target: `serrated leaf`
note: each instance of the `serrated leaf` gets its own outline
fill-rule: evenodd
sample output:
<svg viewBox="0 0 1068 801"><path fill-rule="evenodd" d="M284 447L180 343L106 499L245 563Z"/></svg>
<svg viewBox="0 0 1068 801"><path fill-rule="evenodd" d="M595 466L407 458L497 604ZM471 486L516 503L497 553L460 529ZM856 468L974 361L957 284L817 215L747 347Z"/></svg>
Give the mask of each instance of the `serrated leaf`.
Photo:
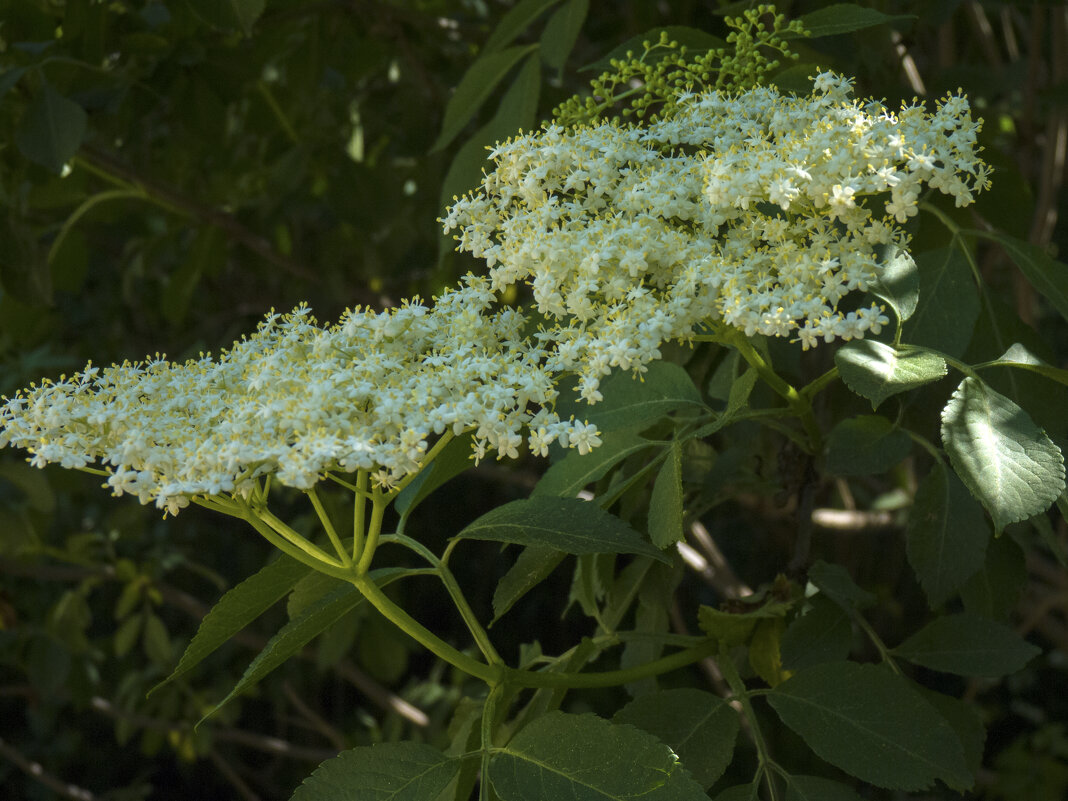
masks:
<svg viewBox="0 0 1068 801"><path fill-rule="evenodd" d="M978 775L983 760L986 731L976 706L959 699L947 696L920 686L921 694L949 724L956 734L962 746L966 765L971 775ZM955 785L946 783L950 788L962 794L971 789L967 784Z"/></svg>
<svg viewBox="0 0 1068 801"><path fill-rule="evenodd" d="M990 542L983 564L960 588L960 595L965 611L1001 621L1006 620L1016 605L1028 581L1027 569L1023 551L1010 537L1003 536Z"/></svg>
<svg viewBox="0 0 1068 801"><path fill-rule="evenodd" d="M823 593L844 609L848 610L852 608L861 609L869 607L874 604L876 599L873 594L859 587L853 580L847 569L841 565L828 563L822 560L818 560L810 566L808 573L808 579Z"/></svg>
<svg viewBox="0 0 1068 801"><path fill-rule="evenodd" d="M1068 385L1068 370L1055 367L1040 359L1032 353L1023 344L1016 342L998 359L974 367L978 370L998 366L1027 370L1062 384Z"/></svg>
<svg viewBox="0 0 1068 801"><path fill-rule="evenodd" d="M710 693L690 688L681 688L650 693L634 700L618 711L613 718L613 723L632 725L655 736L674 751L698 784L707 789L721 776L731 761L739 729L739 714L720 698Z"/></svg>
<svg viewBox="0 0 1068 801"><path fill-rule="evenodd" d="M276 603L303 578L313 572L310 568L284 554L279 558L226 592L200 623L196 634L187 647L174 671L162 682L152 689L149 694L189 671L224 643Z"/></svg>
<svg viewBox="0 0 1068 801"><path fill-rule="evenodd" d="M918 349L904 349L899 351L888 345L871 339L850 341L835 352L835 363L844 382L852 391L872 401L873 408L877 408L888 397L940 379L947 374L946 362L938 355Z"/></svg>
<svg viewBox="0 0 1068 801"><path fill-rule="evenodd" d="M454 439L447 443L428 468L421 470L417 476L397 497L392 504L398 514L404 517L411 513L421 502L443 484L468 469L472 466L472 435L468 434Z"/></svg>
<svg viewBox="0 0 1068 801"><path fill-rule="evenodd" d="M569 452L563 459L550 466L533 490L532 496L557 496L573 498L590 483L601 478L614 466L629 456L655 444L631 431L616 431L604 437L602 445L587 454L580 454L577 450Z"/></svg>
<svg viewBox="0 0 1068 801"><path fill-rule="evenodd" d="M589 0L567 0L566 4L555 11L547 23L540 40L540 50L544 63L552 69L561 70L573 48L587 16L589 8Z"/></svg>
<svg viewBox="0 0 1068 801"><path fill-rule="evenodd" d="M999 243L1035 289L1049 301L1065 319L1068 319L1068 264L1055 260L1043 248L1000 232L991 232L976 233Z"/></svg>
<svg viewBox="0 0 1068 801"><path fill-rule="evenodd" d="M787 604L771 602L738 612L722 610L705 605L700 606L698 612L698 623L702 631L719 642L721 646L730 648L747 642L758 624L761 620L783 618L789 609Z"/></svg>
<svg viewBox="0 0 1068 801"><path fill-rule="evenodd" d="M343 584L304 608L277 633L272 637L264 648L246 669L241 678L225 697L202 718L201 722L209 717L236 696L255 685L261 679L295 654L314 638L364 601L364 597L353 585ZM407 571L402 568L385 568L372 571L369 575L381 587L405 575Z"/></svg>
<svg viewBox="0 0 1068 801"><path fill-rule="evenodd" d="M80 146L87 129L88 118L81 106L60 94L46 82L31 101L15 133L15 141L21 153L28 159L57 174L61 173L65 165L74 155Z"/></svg>
<svg viewBox="0 0 1068 801"><path fill-rule="evenodd" d="M874 9L862 7L851 3L835 3L804 15L800 19L805 30L809 32L811 38L843 34L883 24L916 19L914 15L888 15Z"/></svg>
<svg viewBox="0 0 1068 801"><path fill-rule="evenodd" d="M599 74L611 68L610 61L617 59L626 59L628 51L632 52L634 58L641 58L644 52L644 43L648 42L653 46L659 42L662 33L667 33L669 41L675 41L681 46L687 48L687 53L691 56L713 50L727 47L727 42L700 29L683 26L657 27L632 37L614 48L597 61L579 68L579 72L595 72ZM669 51L659 50L663 55L668 55ZM656 62L655 55L652 62Z"/></svg>
<svg viewBox="0 0 1068 801"><path fill-rule="evenodd" d="M965 763L961 744L952 728L918 692L908 680L880 666L838 662L818 665L799 672L767 694L768 701L786 725L802 737L810 748L824 760L869 783L884 788L913 791L929 788L937 778L949 782L970 784L973 779Z"/></svg>
<svg viewBox="0 0 1068 801"><path fill-rule="evenodd" d="M783 634L780 645L783 667L793 672L816 664L846 660L851 650L853 638L851 619L844 609L831 599L822 595L817 595L809 600L810 608L802 615L794 619Z"/></svg>
<svg viewBox="0 0 1068 801"><path fill-rule="evenodd" d="M620 519L603 510L594 503L576 499L545 496L538 496L507 503L478 518L459 533L458 538L485 540L525 545L547 546L571 554L618 553L644 554L664 562L671 561Z"/></svg>
<svg viewBox="0 0 1068 801"><path fill-rule="evenodd" d="M680 763L671 749L649 733L630 726L612 724L592 714L578 715L552 712L538 718L524 728L503 748L495 749L488 768L492 786L502 801L543 801L547 799L576 801L707 801L707 796Z"/></svg>
<svg viewBox="0 0 1068 801"><path fill-rule="evenodd" d="M884 417L877 415L864 415L844 420L835 426L827 437L825 468L830 474L844 476L868 475L885 472L905 458L911 450L912 442L908 434Z"/></svg>
<svg viewBox="0 0 1068 801"><path fill-rule="evenodd" d="M494 615L491 626L512 608L517 601L546 578L567 555L563 552L546 546L530 545L524 548L515 562L498 582L494 592L492 603Z"/></svg>
<svg viewBox="0 0 1068 801"><path fill-rule="evenodd" d="M681 446L676 439L671 445L655 481L649 504L648 517L648 530L650 538L654 545L661 549L668 548L684 538L683 523L683 512Z"/></svg>
<svg viewBox="0 0 1068 801"><path fill-rule="evenodd" d="M1065 489L1063 457L1059 449L1017 404L995 391L982 381L969 377L963 380L943 410L942 419L943 444L957 474L990 513L998 533L1007 525L1045 511Z"/></svg>
<svg viewBox="0 0 1068 801"><path fill-rule="evenodd" d="M986 618L965 613L938 617L893 650L895 655L933 670L967 676L995 678L1018 672L1041 650L1027 642L1009 627Z"/></svg>
<svg viewBox="0 0 1068 801"><path fill-rule="evenodd" d="M907 557L927 595L931 608L938 608L968 580L982 565L990 537L990 532L981 508L956 477L941 464L936 464L918 488L906 531Z"/></svg>
<svg viewBox="0 0 1068 801"><path fill-rule="evenodd" d="M851 788L841 783L820 777L813 776L791 775L787 777L787 790L786 801L862 801L861 797Z"/></svg>
<svg viewBox="0 0 1068 801"><path fill-rule="evenodd" d="M484 45L483 52L487 54L495 52L508 45L550 7L557 4L561 0L521 0L504 15Z"/></svg>
<svg viewBox="0 0 1068 801"><path fill-rule="evenodd" d="M971 338L980 309L979 297L975 279L966 260L957 248L943 248L921 254L917 258L920 282L920 296L916 311L905 324L903 338L907 343L931 348L956 358L965 351Z"/></svg>
<svg viewBox="0 0 1068 801"><path fill-rule="evenodd" d="M870 287L871 293L886 301L893 308L901 323L910 318L917 308L920 294L920 283L918 266L906 248L896 248L881 261L875 280Z"/></svg>
<svg viewBox="0 0 1068 801"><path fill-rule="evenodd" d="M512 47L482 56L467 70L447 105L441 130L431 149L431 153L444 148L457 136L475 115L495 88L509 71L526 55L536 49L538 45Z"/></svg>
<svg viewBox="0 0 1068 801"><path fill-rule="evenodd" d="M649 364L646 374L637 377L626 371L617 371L600 385L604 400L591 406L577 399L559 399L557 405L562 418L573 414L577 419L584 419L596 425L600 431L606 432L630 428L648 428L668 413L685 408L706 409L699 392L685 368L670 362L660 361Z"/></svg>
<svg viewBox="0 0 1068 801"><path fill-rule="evenodd" d="M296 789L289 801L337 801L342 798L351 801L433 801L447 787L459 770L462 760L449 757L429 745L413 742L380 743L373 746L354 748L324 762Z"/></svg>

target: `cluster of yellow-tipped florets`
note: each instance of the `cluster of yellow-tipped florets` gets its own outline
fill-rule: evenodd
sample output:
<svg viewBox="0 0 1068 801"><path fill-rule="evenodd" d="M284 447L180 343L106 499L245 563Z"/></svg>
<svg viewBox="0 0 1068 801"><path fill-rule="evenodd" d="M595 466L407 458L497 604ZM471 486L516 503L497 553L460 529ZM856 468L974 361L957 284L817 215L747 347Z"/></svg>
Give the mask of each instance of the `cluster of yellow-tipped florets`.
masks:
<svg viewBox="0 0 1068 801"><path fill-rule="evenodd" d="M116 495L129 493L176 514L191 498L249 493L258 477L269 474L281 483L306 490L330 471L369 471L377 485L388 488L421 468L430 441L446 432L473 432L474 455L517 456L525 430L530 450L544 455L553 442L585 452L600 443L594 426L559 419L550 409L557 392L538 343L522 336L527 321L517 310L493 308L494 298L485 279L468 276L459 289L447 291L429 309L416 299L382 313L358 309L350 311L333 327L319 327L306 307L284 316L270 314L255 333L219 355L178 364L160 360L95 369L22 391L0 407L0 447L11 445L28 450L36 466L54 463L73 469L100 463L109 474L107 483Z"/></svg>
<svg viewBox="0 0 1068 801"><path fill-rule="evenodd" d="M912 105L893 113L879 102L852 100L849 80L829 72L817 75L811 95L797 97L766 86L736 93L710 92L681 99L671 116L644 126L611 121L565 129L554 124L498 145L491 155L494 165L479 190L455 203L443 221L445 230L454 232L461 248L487 261L494 290L529 282L537 308L556 322L542 337L555 342L551 368L581 373L583 397L597 401L599 379L613 368L642 369L666 339L688 338L709 323L727 324L750 334L796 337L806 349L823 340L860 338L889 322L877 304L845 313L837 307L845 294L868 288L879 273L879 254L887 245L904 246L908 238L901 225L914 215L925 185L967 204L988 182L988 169L976 154L977 122L971 119L967 101L958 95L944 98L933 113Z"/></svg>

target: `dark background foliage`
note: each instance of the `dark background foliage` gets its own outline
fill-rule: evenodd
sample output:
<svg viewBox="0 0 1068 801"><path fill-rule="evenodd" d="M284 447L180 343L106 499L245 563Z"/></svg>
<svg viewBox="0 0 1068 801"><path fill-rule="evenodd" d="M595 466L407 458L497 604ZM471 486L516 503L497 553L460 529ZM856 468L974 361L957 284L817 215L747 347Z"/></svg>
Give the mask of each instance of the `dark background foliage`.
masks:
<svg viewBox="0 0 1068 801"><path fill-rule="evenodd" d="M427 297L476 264L450 252L436 221L445 198L478 181L481 148L518 126L500 130L507 89L526 64L516 66L456 137L435 148L450 95L514 3L487 0L0 0L0 393L82 367L163 352L178 360L221 347L253 329L264 312L306 301L328 322L354 303L380 307L419 292ZM188 678L146 699L145 692L167 675L206 610L224 591L265 564L270 549L250 532L194 508L165 523L156 510L108 497L94 477L26 466L20 454L4 451L0 456L0 793L6 798L286 798L319 761L345 747L404 737L436 742L442 737L462 684L371 615L350 616L302 654L194 731L193 724L226 693L287 612L275 609ZM856 74L858 93L896 101L963 88L984 118L985 157L995 166L994 186L963 219L981 218L1056 255L1068 246L1060 217L1068 125L1068 15L1062 3L904 2L861 3L900 18L892 23L800 45L803 62ZM994 543L1018 599L1010 619L1045 648L1047 655L994 691L979 681L953 689L979 701L992 731L978 794L991 799L1055 799L1068 789L1068 732L1065 728L1068 578L1047 544L1023 552L1008 536ZM891 643L925 614L892 511L872 507L895 487L857 482L841 488L833 503L855 513L843 530L827 523L817 531L816 549L843 564L883 601L875 624ZM565 65L534 62L541 96L517 117L528 129L595 74L578 72L620 43L659 25L687 25L723 35L722 13L749 3L594 2ZM789 558L789 517L760 486L770 472L758 468L742 491L708 509L703 519L741 580L753 585L773 578ZM437 545L476 514L529 491L541 467L532 462L471 472L423 507L412 524ZM583 631L576 610L559 619L567 578L555 577L493 629L508 655L534 635L553 652ZM1065 366L1065 330L997 249L982 250L984 278L1033 330L1025 333L1052 363ZM511 556L487 544L454 568L481 613ZM404 600L439 632L456 628L436 594L415 584ZM680 594L708 602L730 591L689 574ZM781 4L792 17L825 7L820 1ZM538 41L545 19L520 32L515 45ZM906 466L894 480L906 496L916 485ZM1048 543L1063 541L1063 523Z"/></svg>

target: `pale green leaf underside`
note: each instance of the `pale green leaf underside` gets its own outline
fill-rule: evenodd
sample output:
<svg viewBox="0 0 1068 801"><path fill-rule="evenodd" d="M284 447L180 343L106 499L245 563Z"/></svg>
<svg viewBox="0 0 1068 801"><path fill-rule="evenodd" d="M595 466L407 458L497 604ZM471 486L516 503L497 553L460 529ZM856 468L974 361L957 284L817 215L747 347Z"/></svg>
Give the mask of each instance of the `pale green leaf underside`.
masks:
<svg viewBox="0 0 1068 801"><path fill-rule="evenodd" d="M942 416L942 440L953 466L963 482L989 512L999 533L1007 525L1045 511L1065 488L1063 458L1058 448L1018 405L979 380L970 377L963 380L944 409Z"/></svg>

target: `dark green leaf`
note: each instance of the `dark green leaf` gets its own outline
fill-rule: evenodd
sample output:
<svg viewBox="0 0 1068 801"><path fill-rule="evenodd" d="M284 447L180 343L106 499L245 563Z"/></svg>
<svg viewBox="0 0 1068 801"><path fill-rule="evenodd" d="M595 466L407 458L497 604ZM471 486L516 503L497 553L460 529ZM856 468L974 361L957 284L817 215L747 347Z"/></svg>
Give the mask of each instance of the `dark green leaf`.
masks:
<svg viewBox="0 0 1068 801"><path fill-rule="evenodd" d="M483 53L487 54L492 53L508 45L546 10L561 0L521 0L504 15L486 42L483 48Z"/></svg>
<svg viewBox="0 0 1068 801"><path fill-rule="evenodd" d="M844 420L834 427L827 438L826 470L833 475L867 475L885 472L905 458L911 450L912 441L908 434L880 415L865 415Z"/></svg>
<svg viewBox="0 0 1068 801"><path fill-rule="evenodd" d="M681 446L676 439L671 445L655 481L649 504L648 517L648 529L651 541L659 548L669 548L684 537L683 524L683 505L681 471Z"/></svg>
<svg viewBox="0 0 1068 801"><path fill-rule="evenodd" d="M942 412L942 437L944 446L957 473L968 488L983 504L993 519L997 533L1007 525L1048 509L1065 488L1063 458L1059 449L1019 406L981 381L968 376L960 384Z"/></svg>
<svg viewBox="0 0 1068 801"><path fill-rule="evenodd" d="M631 726L615 725L593 715L571 715L560 712L551 712L535 720L519 732L505 747L496 749L491 759L489 771L492 786L502 801L541 801L563 799L575 801L708 801L704 792L682 766L671 749L652 735Z"/></svg>
<svg viewBox="0 0 1068 801"><path fill-rule="evenodd" d="M15 134L15 140L21 153L30 160L57 174L61 173L65 165L74 155L81 144L87 129L87 115L81 106L58 93L46 82L32 100L23 117Z"/></svg>
<svg viewBox="0 0 1068 801"><path fill-rule="evenodd" d="M862 801L861 797L851 788L838 782L819 777L792 775L787 778L787 790L786 801Z"/></svg>
<svg viewBox="0 0 1068 801"><path fill-rule="evenodd" d="M926 789L937 779L958 783L971 783L972 779L965 763L961 743L952 728L918 692L908 680L880 666L839 662L817 665L800 672L769 692L767 699L784 723L801 736L812 750L824 760L865 781L880 787L910 791Z"/></svg>
<svg viewBox="0 0 1068 801"><path fill-rule="evenodd" d="M983 759L986 731L976 705L921 687L920 693L952 727L961 743L968 770L973 775L978 775ZM953 789L960 793L966 793L970 788L967 784L955 785L946 783Z"/></svg>
<svg viewBox="0 0 1068 801"><path fill-rule="evenodd" d="M1016 605L1028 581L1027 571L1023 551L1010 537L1004 536L990 541L983 565L960 587L960 595L966 611L996 620L1006 620Z"/></svg>
<svg viewBox="0 0 1068 801"><path fill-rule="evenodd" d="M492 603L494 615L491 626L510 610L512 606L530 590L544 580L567 555L563 552L546 546L528 545L521 552L516 561L500 580L495 588Z"/></svg>
<svg viewBox="0 0 1068 801"><path fill-rule="evenodd" d="M888 397L940 379L948 373L946 363L940 356L918 349L904 349L899 351L888 345L871 339L850 341L835 352L835 361L844 383L854 392L872 401L873 408L877 408Z"/></svg>
<svg viewBox="0 0 1068 801"><path fill-rule="evenodd" d="M454 439L447 444L426 469L421 470L417 476L395 499L393 505L398 514L405 517L440 486L472 466L472 435L468 434Z"/></svg>
<svg viewBox="0 0 1068 801"><path fill-rule="evenodd" d="M703 632L716 640L723 646L730 648L748 641L758 623L763 619L783 618L789 609L787 604L772 602L737 611L716 609L706 605L701 605L698 610L698 624Z"/></svg>
<svg viewBox="0 0 1068 801"><path fill-rule="evenodd" d="M568 0L563 6L555 11L548 21L540 40L540 47L542 58L546 65L553 69L561 70L573 48L589 10L589 0Z"/></svg>
<svg viewBox="0 0 1068 801"><path fill-rule="evenodd" d="M991 231L979 234L998 242L1036 290L1048 300L1064 318L1068 320L1068 264L1053 259L1043 248L1000 232Z"/></svg>
<svg viewBox="0 0 1068 801"><path fill-rule="evenodd" d="M0 100L2 100L6 94L12 87L16 85L26 71L26 67L19 67L15 68L11 68L0 74Z"/></svg>
<svg viewBox="0 0 1068 801"><path fill-rule="evenodd" d="M853 580L847 569L840 565L828 563L818 559L808 570L808 578L819 590L846 610L852 608L863 609L873 605L876 599L873 594L860 588Z"/></svg>
<svg viewBox="0 0 1068 801"><path fill-rule="evenodd" d="M422 743L410 742L398 742L351 749L323 763L296 789L290 801L427 801L433 801L449 784L460 768L461 759L448 757L436 749Z"/></svg>
<svg viewBox="0 0 1068 801"><path fill-rule="evenodd" d="M716 795L713 801L758 801L760 783L751 783L753 784L738 785L728 788Z"/></svg>
<svg viewBox="0 0 1068 801"><path fill-rule="evenodd" d="M1028 643L1009 627L986 618L968 614L956 614L937 618L892 651L895 655L934 670L962 675L994 678L1017 672L1041 650Z"/></svg>
<svg viewBox="0 0 1068 801"><path fill-rule="evenodd" d="M196 634L187 647L177 666L168 678L152 689L152 693L163 685L188 672L225 642L276 603L304 577L312 572L310 568L285 555L281 555L278 559L263 568L228 591L201 621Z"/></svg>
<svg viewBox="0 0 1068 801"><path fill-rule="evenodd" d="M906 533L908 559L927 595L932 608L941 607L983 564L990 532L980 507L953 473L937 463L917 490Z"/></svg>
<svg viewBox="0 0 1068 801"><path fill-rule="evenodd" d="M710 693L694 689L682 688L651 693L632 701L615 714L613 722L617 724L629 724L652 734L676 753L684 766L701 786L707 789L722 775L732 757L739 728L738 713L720 698Z"/></svg>
<svg viewBox="0 0 1068 801"><path fill-rule="evenodd" d="M913 315L918 305L920 293L920 283L918 266L906 248L894 248L881 263L874 283L870 288L871 292L891 305L902 323Z"/></svg>
<svg viewBox="0 0 1068 801"><path fill-rule="evenodd" d="M441 131L430 150L435 151L448 145L461 131L479 110L492 91L521 58L537 48L537 45L512 47L481 57L468 69L447 105Z"/></svg>
<svg viewBox="0 0 1068 801"><path fill-rule="evenodd" d="M847 658L852 648L853 634L850 616L837 603L821 594L809 599L810 609L790 623L783 635L780 646L783 668L794 671L825 662L841 661Z"/></svg>
<svg viewBox="0 0 1068 801"><path fill-rule="evenodd" d="M239 29L248 33L252 26L263 12L265 7L265 0L185 0L188 4L199 17L212 26L225 29Z"/></svg>
<svg viewBox="0 0 1068 801"><path fill-rule="evenodd" d="M959 357L968 346L980 308L976 281L966 260L957 248L944 248L920 254L916 259L919 271L920 295L916 311L905 324L903 338L907 343L931 348L953 357Z"/></svg>
<svg viewBox="0 0 1068 801"><path fill-rule="evenodd" d="M630 38L613 49L597 61L580 68L579 72L595 72L599 74L611 69L611 60L628 58L628 52L633 54L633 58L641 58L644 52L644 43L648 42L652 45L657 45L663 33L667 33L669 41L673 41L686 48L689 55L695 55L709 51L727 47L723 40L699 29L682 26L657 27ZM654 50L648 61L652 64L670 53L666 49Z"/></svg>
<svg viewBox="0 0 1068 801"><path fill-rule="evenodd" d="M594 503L576 499L537 496L526 500L514 501L499 507L475 520L456 536L460 538L476 539L527 545L547 546L570 554L619 553L644 554L665 562L670 560L618 518L604 511Z"/></svg>
<svg viewBox="0 0 1068 801"><path fill-rule="evenodd" d="M559 496L573 498L590 483L601 478L614 466L627 457L655 444L631 431L616 431L604 436L602 445L585 455L572 451L545 472L533 491L533 496Z"/></svg>
<svg viewBox="0 0 1068 801"><path fill-rule="evenodd" d="M800 18L805 30L809 32L812 38L843 34L883 24L917 19L912 15L888 15L874 9L862 7L851 3L836 3L806 14Z"/></svg>

